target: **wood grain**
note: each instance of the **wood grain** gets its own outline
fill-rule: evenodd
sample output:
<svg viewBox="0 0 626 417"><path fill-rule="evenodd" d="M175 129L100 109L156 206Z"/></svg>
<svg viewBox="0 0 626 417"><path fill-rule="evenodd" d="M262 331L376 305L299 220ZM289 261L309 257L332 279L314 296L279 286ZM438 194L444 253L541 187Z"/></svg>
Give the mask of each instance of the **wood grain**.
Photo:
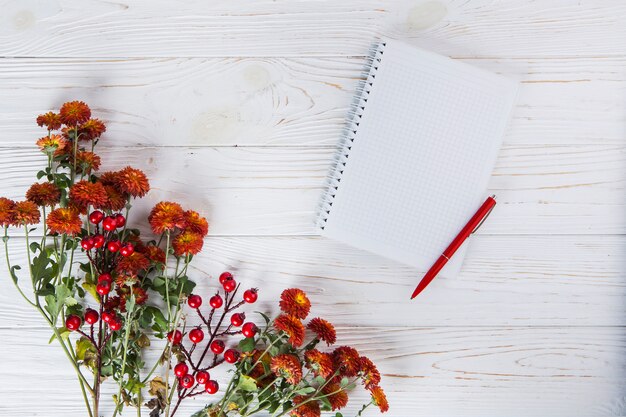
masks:
<svg viewBox="0 0 626 417"><path fill-rule="evenodd" d="M437 328L390 328L360 327L338 329L340 343L353 345L378 364L391 405L390 416L422 415L446 416L463 411L463 415L484 416L519 415L556 416L623 415L626 390L623 370L626 365L626 339L623 328L553 328L459 327ZM41 407L35 405L44 398L52 403L46 404L46 417L84 417L79 391L72 371L58 345L47 345L49 330L31 330L28 335L2 329L0 333L3 342L0 346L0 362L5 380L13 382L0 385L0 397L12 399L0 404L0 411L7 416L33 416ZM345 415L354 415L365 395L361 388L356 388ZM208 397L201 397L183 407L181 416L189 415L203 404ZM153 361L158 350L155 345L145 359ZM223 369L213 375L224 385ZM112 385L105 385L104 397L113 393ZM373 410L365 415L380 415Z"/></svg>
<svg viewBox="0 0 626 417"><path fill-rule="evenodd" d="M437 278L423 297L410 301L409 297L422 273L324 238L290 237L212 237L207 239L202 253L193 260L190 276L198 283L196 292L206 299L219 287L216 277L225 270L231 270L244 287L259 287L263 290L255 309L275 313L279 294L284 288L299 287L308 293L314 305L312 314L328 318L339 325L412 326L528 326L532 325L569 326L623 326L626 309L623 301L626 294L626 280L623 275L623 256L626 240L625 236L519 236L515 239L505 236L476 236L472 241L461 275L453 279ZM20 298L9 280L4 259L0 264L0 306L0 327L36 327L42 324L40 317ZM12 262L26 268L24 239L11 239ZM20 274L22 285L29 282L27 272Z"/></svg>
<svg viewBox="0 0 626 417"><path fill-rule="evenodd" d="M119 1L92 0L80 2L57 0L42 3L36 0L5 0L0 35L0 56L110 57L185 56L263 56L364 55L373 39L379 35L405 39L417 45L427 46L445 54L468 57L484 56L491 57L588 56L624 54L626 50L625 4L620 0L593 1L553 0L549 2L528 2L479 0L467 1L452 0L440 1L396 0L382 2L375 0L316 0L261 1L245 0L211 1L198 0L186 1L174 8L167 0Z"/></svg>
<svg viewBox="0 0 626 417"><path fill-rule="evenodd" d="M166 146L336 146L364 64L364 58L326 58L96 59L0 59L0 135L2 146L31 146L33 140L44 133L33 121L37 115L58 107L66 100L81 99L92 105L95 115L107 121L109 127L102 140L104 146L130 146L143 145ZM468 63L518 79L522 82L520 94L504 143L509 145L532 144L622 144L624 136L624 98L626 94L626 58L576 58L463 59Z"/></svg>
<svg viewBox="0 0 626 417"><path fill-rule="evenodd" d="M144 221L149 210L155 203L164 199L181 201L206 215L212 225L212 235L315 235L314 221L334 151L330 148L274 148L260 147L230 148L226 147L160 148L102 148L103 170L122 167L129 164L145 170L152 181L152 190L145 199L137 202L133 221ZM623 234L626 230L626 210L624 196L624 170L626 166L626 148L618 145L527 146L504 146L488 189L498 195L498 207L479 233L494 234L541 234L546 233L569 234ZM46 162L38 150L7 148L0 148L0 175L3 179L3 195L12 198L22 198L36 172Z"/></svg>

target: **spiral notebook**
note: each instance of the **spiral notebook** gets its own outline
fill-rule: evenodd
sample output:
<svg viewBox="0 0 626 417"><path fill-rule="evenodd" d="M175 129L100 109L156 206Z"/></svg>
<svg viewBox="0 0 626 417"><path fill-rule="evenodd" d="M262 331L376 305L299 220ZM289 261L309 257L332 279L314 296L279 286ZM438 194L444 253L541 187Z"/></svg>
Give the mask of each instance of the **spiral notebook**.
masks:
<svg viewBox="0 0 626 417"><path fill-rule="evenodd" d="M518 82L448 58L395 41L383 41L374 48L371 54L365 81L356 99L336 162L330 176L330 185L324 197L317 225L322 235L411 266L425 272L441 254L485 199L487 187L516 96ZM465 248L461 248L440 274L454 277L460 270Z"/></svg>

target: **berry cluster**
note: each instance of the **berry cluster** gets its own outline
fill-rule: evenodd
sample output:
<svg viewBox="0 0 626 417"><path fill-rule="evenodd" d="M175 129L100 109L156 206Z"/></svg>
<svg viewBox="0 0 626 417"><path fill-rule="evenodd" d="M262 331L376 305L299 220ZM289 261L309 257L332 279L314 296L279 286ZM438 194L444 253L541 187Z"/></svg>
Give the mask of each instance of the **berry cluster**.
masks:
<svg viewBox="0 0 626 417"><path fill-rule="evenodd" d="M183 399L205 393L214 394L219 390L218 382L210 378L209 371L223 363L235 364L240 360L241 354L236 348L226 348L225 337L242 334L246 337L254 337L258 330L255 324L251 322L245 322L246 316L243 312L233 312L245 304L251 304L257 301L259 291L255 288L246 290L243 295L243 299L235 303L235 299L240 286L230 272L224 272L218 277L223 289L223 296L218 292L209 299L210 309L206 317L201 310L204 301L199 294L191 294L187 299L188 306L196 312L202 322L185 334L179 330L175 330L168 333L168 339L173 346L173 350L182 360L175 365L173 369L178 381L178 401L175 407L174 411ZM186 334L191 346L187 349L182 342ZM212 359L205 362L209 349L212 353ZM198 346L207 338L206 346L202 349ZM229 324L224 323L230 313ZM196 350L200 355L196 358L194 354Z"/></svg>

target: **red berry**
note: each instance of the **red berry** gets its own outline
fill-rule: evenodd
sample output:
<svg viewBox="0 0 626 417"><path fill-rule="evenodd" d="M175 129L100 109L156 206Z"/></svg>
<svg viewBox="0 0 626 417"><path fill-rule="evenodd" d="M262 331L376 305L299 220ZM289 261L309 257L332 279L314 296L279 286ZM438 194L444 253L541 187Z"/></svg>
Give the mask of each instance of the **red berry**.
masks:
<svg viewBox="0 0 626 417"><path fill-rule="evenodd" d="M251 288L253 289L246 290L243 295L244 301L251 304L257 301L258 295L258 290L255 288Z"/></svg>
<svg viewBox="0 0 626 417"><path fill-rule="evenodd" d="M119 213L112 217L114 217L117 227L117 228L121 228L125 226L126 222L126 219L123 215L119 214Z"/></svg>
<svg viewBox="0 0 626 417"><path fill-rule="evenodd" d="M81 240L81 247L85 250L87 251L93 248L94 244L94 239L91 237L86 237Z"/></svg>
<svg viewBox="0 0 626 417"><path fill-rule="evenodd" d="M116 252L119 250L120 250L121 245L119 241L115 240L116 241L110 241L107 246L107 249L111 252Z"/></svg>
<svg viewBox="0 0 626 417"><path fill-rule="evenodd" d="M108 281L110 283L112 280L112 278L110 274L108 273L103 273L98 276L98 282L104 281Z"/></svg>
<svg viewBox="0 0 626 417"><path fill-rule="evenodd" d="M84 316L85 322L86 322L91 325L96 324L99 318L99 315L97 311L93 309L87 309L85 312Z"/></svg>
<svg viewBox="0 0 626 417"><path fill-rule="evenodd" d="M69 330L71 331L75 331L77 330L81 327L82 323L81 318L75 315L69 315L66 319L65 327Z"/></svg>
<svg viewBox="0 0 626 417"><path fill-rule="evenodd" d="M196 309L200 308L200 307L202 303L202 299L199 295L193 294L188 297L188 305L192 308Z"/></svg>
<svg viewBox="0 0 626 417"><path fill-rule="evenodd" d="M103 220L104 216L104 215L101 211L97 210L95 210L89 215L89 219L90 223L94 224L98 224Z"/></svg>
<svg viewBox="0 0 626 417"><path fill-rule="evenodd" d="M179 362L174 368L174 372L177 377L181 378L188 374L189 369L188 365L184 362Z"/></svg>
<svg viewBox="0 0 626 417"><path fill-rule="evenodd" d="M239 358L239 352L233 349L229 349L224 352L224 358L226 362L233 364L237 362Z"/></svg>
<svg viewBox="0 0 626 417"><path fill-rule="evenodd" d="M133 254L134 252L134 247L132 244L128 243L122 247L121 248L119 251L122 256L127 257Z"/></svg>
<svg viewBox="0 0 626 417"><path fill-rule="evenodd" d="M170 331L167 336L169 341L174 345L177 345L181 343L182 339L182 333L178 330L174 330L176 331Z"/></svg>
<svg viewBox="0 0 626 417"><path fill-rule="evenodd" d="M223 341L219 340L215 340L211 343L210 347L211 351L216 354L220 354L224 351L225 347L225 345Z"/></svg>
<svg viewBox="0 0 626 417"><path fill-rule="evenodd" d="M255 336L257 332L257 328L255 324L251 322L248 322L243 325L242 330L242 334L246 337L250 338Z"/></svg>
<svg viewBox="0 0 626 417"><path fill-rule="evenodd" d="M208 382L210 378L210 374L208 372L204 371L199 371L195 374L195 378L198 384L204 384Z"/></svg>
<svg viewBox="0 0 626 417"><path fill-rule="evenodd" d="M210 298L210 303L211 307L216 309L221 307L223 305L223 301L222 297L218 294L217 294Z"/></svg>
<svg viewBox="0 0 626 417"><path fill-rule="evenodd" d="M108 217L105 217L102 223L102 225L105 230L110 232L115 230L117 227L117 222L115 218L110 216L106 216Z"/></svg>
<svg viewBox="0 0 626 417"><path fill-rule="evenodd" d="M102 321L106 322L104 323L108 323L111 321L115 319L115 315L112 313L108 311L104 311L102 314Z"/></svg>
<svg viewBox="0 0 626 417"><path fill-rule="evenodd" d="M201 329L197 328L193 329L189 332L189 339L190 339L192 343L197 344L201 342L204 338L204 333Z"/></svg>
<svg viewBox="0 0 626 417"><path fill-rule="evenodd" d="M224 284L224 282L228 280L233 279L233 275L229 272L224 272L219 276L219 280L220 284Z"/></svg>
<svg viewBox="0 0 626 417"><path fill-rule="evenodd" d="M209 380L205 385L205 389L207 393L211 394L215 394L219 389L219 385L217 381L213 380Z"/></svg>
<svg viewBox="0 0 626 417"><path fill-rule="evenodd" d="M234 326L238 327L242 325L245 319L245 314L243 313L236 313L231 316L231 324Z"/></svg>
<svg viewBox="0 0 626 417"><path fill-rule="evenodd" d="M188 374L181 378L180 379L180 384L183 388L188 389L192 388L194 385L195 381L193 375Z"/></svg>
<svg viewBox="0 0 626 417"><path fill-rule="evenodd" d="M94 248L100 248L104 246L105 240L104 236L100 234L97 234L93 236L94 244Z"/></svg>
<svg viewBox="0 0 626 417"><path fill-rule="evenodd" d="M104 296L110 293L111 287L111 282L109 281L103 280L98 283L96 287L96 290L99 295Z"/></svg>
<svg viewBox="0 0 626 417"><path fill-rule="evenodd" d="M237 285L236 281L233 279L229 279L223 283L223 287L226 293L227 292L228 293L234 291Z"/></svg>
<svg viewBox="0 0 626 417"><path fill-rule="evenodd" d="M115 319L113 319L108 322L108 324L109 326L112 331L117 331L121 329L122 325L122 324L119 320Z"/></svg>

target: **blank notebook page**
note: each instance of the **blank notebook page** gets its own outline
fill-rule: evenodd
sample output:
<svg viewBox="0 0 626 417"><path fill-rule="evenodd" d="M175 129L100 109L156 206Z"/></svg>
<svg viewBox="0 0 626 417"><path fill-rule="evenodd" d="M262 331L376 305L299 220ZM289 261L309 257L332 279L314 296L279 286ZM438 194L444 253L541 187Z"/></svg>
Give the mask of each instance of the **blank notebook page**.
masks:
<svg viewBox="0 0 626 417"><path fill-rule="evenodd" d="M375 51L365 90L359 99L354 120L351 125L342 156L333 177L324 212L318 224L323 235L412 266L425 272L445 249L486 198L486 189L510 115L517 89L517 82L448 58L394 41L387 41ZM459 272L464 252L462 247L441 273L452 277Z"/></svg>

